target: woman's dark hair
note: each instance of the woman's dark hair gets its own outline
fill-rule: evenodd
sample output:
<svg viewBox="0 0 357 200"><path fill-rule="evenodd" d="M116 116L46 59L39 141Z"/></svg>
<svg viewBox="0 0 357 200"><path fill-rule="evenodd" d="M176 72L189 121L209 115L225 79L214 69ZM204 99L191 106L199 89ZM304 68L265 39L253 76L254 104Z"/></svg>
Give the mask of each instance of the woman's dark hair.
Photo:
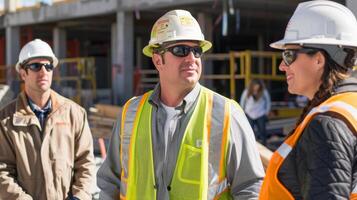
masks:
<svg viewBox="0 0 357 200"><path fill-rule="evenodd" d="M330 57L328 53L321 49L313 53L314 54L320 52L324 55L325 59L325 64L323 73L321 77L321 84L318 90L313 97L307 104L304 108L296 124L295 128L291 131L289 135L293 133L298 125L303 121L306 116L310 111L312 109L320 104L329 98L333 93L335 88L341 80L345 79L350 73L350 68L342 66L338 64ZM349 60L354 58L355 51L353 50L347 53L349 54L346 56L345 63L353 62Z"/></svg>
<svg viewBox="0 0 357 200"><path fill-rule="evenodd" d="M261 98L263 94L263 92L265 88L263 81L257 79L253 79L250 83L248 87L247 97L249 97L253 95L254 95L255 100L257 100ZM256 94L255 95L253 89L255 85L259 85L258 93Z"/></svg>

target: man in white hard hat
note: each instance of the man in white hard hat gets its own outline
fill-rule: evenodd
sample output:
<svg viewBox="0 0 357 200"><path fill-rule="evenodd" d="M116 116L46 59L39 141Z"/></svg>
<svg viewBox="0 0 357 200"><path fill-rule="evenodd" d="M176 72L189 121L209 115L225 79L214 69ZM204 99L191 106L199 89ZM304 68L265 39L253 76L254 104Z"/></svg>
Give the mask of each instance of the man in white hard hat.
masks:
<svg viewBox="0 0 357 200"><path fill-rule="evenodd" d="M192 199L196 200L217 199L257 199L258 194L264 174L262 164L256 146L253 132L243 112L237 103L214 92L202 86L198 82L202 72L201 55L211 47L211 43L205 40L198 23L187 10L173 10L162 16L153 26L150 43L143 49L144 54L150 57L159 73L160 80L154 90L129 100L124 106L113 133L107 157L97 174L98 179L97 183L101 190L100 199L137 199Z"/></svg>
<svg viewBox="0 0 357 200"><path fill-rule="evenodd" d="M15 68L24 82L24 91L19 94L17 98L0 111L0 199L42 200L57 199L74 199L88 200L92 199L90 190L94 176L94 161L92 136L88 124L85 110L70 100L59 95L51 89L53 70L58 64L58 60L47 43L39 39L35 39L27 44L22 48Z"/></svg>

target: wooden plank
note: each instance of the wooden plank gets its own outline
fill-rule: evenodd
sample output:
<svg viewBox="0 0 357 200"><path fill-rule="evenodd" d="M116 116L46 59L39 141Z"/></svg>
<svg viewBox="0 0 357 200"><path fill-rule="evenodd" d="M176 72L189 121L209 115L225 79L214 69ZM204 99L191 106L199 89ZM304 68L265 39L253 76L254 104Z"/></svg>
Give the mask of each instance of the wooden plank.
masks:
<svg viewBox="0 0 357 200"><path fill-rule="evenodd" d="M95 107L97 110L96 114L97 113L99 115L111 118L117 118L121 110L121 107L112 105L102 104L96 104Z"/></svg>

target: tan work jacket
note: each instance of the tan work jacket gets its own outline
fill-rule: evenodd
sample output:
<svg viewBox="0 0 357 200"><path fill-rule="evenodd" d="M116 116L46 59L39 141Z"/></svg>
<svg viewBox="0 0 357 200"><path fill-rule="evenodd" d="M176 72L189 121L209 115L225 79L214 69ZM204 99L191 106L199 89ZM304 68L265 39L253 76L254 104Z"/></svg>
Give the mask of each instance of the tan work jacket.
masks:
<svg viewBox="0 0 357 200"><path fill-rule="evenodd" d="M94 173L93 139L88 124L85 110L73 102L52 91L51 93L52 109L45 122L42 130L38 119L29 106L26 96L24 92L20 93L16 100L12 102L0 111L0 199L16 199L27 200L31 199L42 200L59 200L67 198L69 191L75 196L82 200L91 199L90 188L93 183Z"/></svg>

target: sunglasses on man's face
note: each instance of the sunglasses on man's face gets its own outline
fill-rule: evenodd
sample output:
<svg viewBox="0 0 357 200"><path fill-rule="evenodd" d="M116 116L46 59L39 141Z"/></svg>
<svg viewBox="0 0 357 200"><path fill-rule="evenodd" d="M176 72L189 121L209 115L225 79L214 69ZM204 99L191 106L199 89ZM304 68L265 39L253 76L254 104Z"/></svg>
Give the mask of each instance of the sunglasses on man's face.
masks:
<svg viewBox="0 0 357 200"><path fill-rule="evenodd" d="M297 58L299 53L303 53L310 54L314 53L318 51L318 49L312 48L302 48L298 49L287 49L282 52L282 58L286 66L290 66Z"/></svg>
<svg viewBox="0 0 357 200"><path fill-rule="evenodd" d="M54 67L52 63L33 63L25 65L25 69L30 69L31 71L38 72L42 69L42 66L44 66L47 72L48 72L52 71Z"/></svg>
<svg viewBox="0 0 357 200"><path fill-rule="evenodd" d="M178 46L173 46L166 48L162 49L164 50L164 52L168 51L172 53L175 56L180 57L184 57L188 56L191 51L196 59L202 56L203 52L201 47L199 46L195 46L193 47L185 45L176 45Z"/></svg>

